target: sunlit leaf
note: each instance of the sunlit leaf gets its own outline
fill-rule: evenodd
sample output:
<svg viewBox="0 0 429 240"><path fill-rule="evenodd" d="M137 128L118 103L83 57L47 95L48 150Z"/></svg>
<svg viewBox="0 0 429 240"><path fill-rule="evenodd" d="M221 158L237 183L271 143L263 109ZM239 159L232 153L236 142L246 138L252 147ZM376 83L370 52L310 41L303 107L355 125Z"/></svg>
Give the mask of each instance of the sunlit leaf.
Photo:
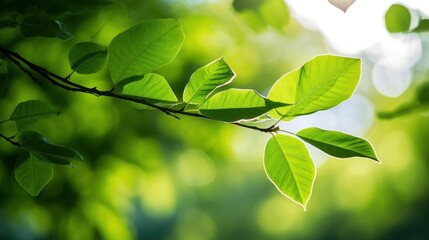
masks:
<svg viewBox="0 0 429 240"><path fill-rule="evenodd" d="M399 4L393 4L388 10L385 15L385 22L387 30L392 33L408 32L410 28L411 22L411 15L410 11L406 7Z"/></svg>
<svg viewBox="0 0 429 240"><path fill-rule="evenodd" d="M108 49L109 53L108 66L113 83L117 83L132 76L141 75L151 72L157 69L173 60L181 47L184 37L184 35L180 21L173 19L164 19L160 20L152 20L137 25L121 33L113 39Z"/></svg>
<svg viewBox="0 0 429 240"><path fill-rule="evenodd" d="M212 62L205 66L195 71L192 75L184 90L183 98L185 102L193 104L200 104L204 102L207 96L211 93L217 88L221 86L225 85L232 81L236 74L233 71L222 58Z"/></svg>
<svg viewBox="0 0 429 240"><path fill-rule="evenodd" d="M253 90L241 89L228 89L213 96L201 105L199 109L202 114L208 117L219 120L230 122L238 121L238 120L255 118L275 108L287 105L287 104L271 101L263 97Z"/></svg>
<svg viewBox="0 0 429 240"><path fill-rule="evenodd" d="M35 156L28 152L25 152L20 155L16 163L14 173L15 171L15 177L19 185L33 197L37 196L41 191L49 182L53 176L53 166L51 163L37 159Z"/></svg>
<svg viewBox="0 0 429 240"><path fill-rule="evenodd" d="M17 105L17 106L11 115L10 120L16 121L17 128L21 131L27 129L33 125L37 120L60 114L54 107L49 104L39 100L31 100L29 101L23 102Z"/></svg>
<svg viewBox="0 0 429 240"><path fill-rule="evenodd" d="M102 69L106 63L107 57L107 51L106 47L100 45L92 42L82 42L75 45L70 49L69 54L69 62L72 70L82 74L88 74L96 72Z"/></svg>
<svg viewBox="0 0 429 240"><path fill-rule="evenodd" d="M22 36L26 38L37 37L58 38L64 40L69 40L73 36L62 22L52 19L47 16L27 16L19 21L19 31Z"/></svg>
<svg viewBox="0 0 429 240"><path fill-rule="evenodd" d="M19 139L20 143L24 149L28 150L32 155L41 160L56 164L66 165L70 165L73 160L77 160L84 161L81 155L74 150L70 148L54 144L52 144L49 140L38 133L33 131L24 131L20 134Z"/></svg>
<svg viewBox="0 0 429 240"><path fill-rule="evenodd" d="M269 179L274 183L278 190L289 198L303 206L305 209L312 192L313 185L316 175L315 166L304 143L298 139L290 136L282 135L278 134L273 136L267 143L265 150L264 161L264 167Z"/></svg>
<svg viewBox="0 0 429 240"><path fill-rule="evenodd" d="M374 160L379 161L372 146L367 140L347 134L337 131L325 130L314 127L310 128L307 128L297 133L298 137L316 147L326 153L334 157L340 158L361 157L369 158Z"/></svg>
<svg viewBox="0 0 429 240"><path fill-rule="evenodd" d="M136 76L123 81L118 85L118 93L132 97L137 100L141 100L150 103L174 103L179 101L170 86L163 76L153 73L149 73L142 76ZM142 104L132 104L138 108L147 108Z"/></svg>
<svg viewBox="0 0 429 240"><path fill-rule="evenodd" d="M270 115L274 118L289 120L296 116L309 114L334 107L351 96L356 87L360 77L361 63L361 59L327 55L323 55L312 59L301 67L283 76L274 84L269 93L268 98L273 101L289 103L293 103L292 105L270 111Z"/></svg>
<svg viewBox="0 0 429 240"><path fill-rule="evenodd" d="M429 32L429 19L421 19L419 22L418 26L411 31L413 32L420 33L425 32Z"/></svg>
<svg viewBox="0 0 429 240"><path fill-rule="evenodd" d="M344 12L348 11L346 10L357 0L328 0L332 5L341 10Z"/></svg>

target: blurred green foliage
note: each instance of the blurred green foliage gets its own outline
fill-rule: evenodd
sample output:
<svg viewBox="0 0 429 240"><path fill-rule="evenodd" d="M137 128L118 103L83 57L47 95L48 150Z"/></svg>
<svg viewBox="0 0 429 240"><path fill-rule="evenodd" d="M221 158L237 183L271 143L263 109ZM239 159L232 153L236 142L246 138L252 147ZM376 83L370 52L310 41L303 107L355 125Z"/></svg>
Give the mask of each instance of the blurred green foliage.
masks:
<svg viewBox="0 0 429 240"><path fill-rule="evenodd" d="M318 178L306 214L301 208L280 195L267 179L262 167L263 146L269 136L223 124L184 117L180 121L159 112L135 110L124 102L64 91L42 82L35 83L11 67L8 71L10 82L0 84L6 89L0 95L0 120L7 119L19 102L35 99L47 101L62 113L59 117L38 122L36 128L50 139L60 144L71 146L85 154L90 164L78 164L73 168L56 166L53 179L38 197L33 198L20 188L14 179L13 173L17 152L15 147L5 142L0 142L0 239L425 239L429 234L426 224L429 214L429 162L429 151L426 145L429 128L426 114L411 115L389 121L375 120L367 136L373 143L383 164L378 166L369 161L339 161L331 159L318 168ZM78 42L90 40L106 46L119 32L144 20L168 17L181 18L186 36L185 42L177 58L157 71L169 80L176 95L180 94L193 71L222 55L238 75L233 86L254 88L263 93L280 75L301 65L315 55L328 52L320 34L304 29L291 18L284 32L279 32L274 25L255 31L252 23L233 10L231 1L152 0L146 1L59 1L19 1L7 0L2 2L2 17L37 9L56 14L75 36L69 41L39 38L23 39L14 28L0 28L0 45L10 48L42 66L64 76L71 72L67 54L70 48ZM89 86L110 87L108 73L102 72L88 76L74 75L75 81ZM386 99L367 92L378 108L394 107L411 95L396 99ZM7 124L0 130L6 134L14 134L14 126ZM362 84L369 84L367 79L362 79Z"/></svg>

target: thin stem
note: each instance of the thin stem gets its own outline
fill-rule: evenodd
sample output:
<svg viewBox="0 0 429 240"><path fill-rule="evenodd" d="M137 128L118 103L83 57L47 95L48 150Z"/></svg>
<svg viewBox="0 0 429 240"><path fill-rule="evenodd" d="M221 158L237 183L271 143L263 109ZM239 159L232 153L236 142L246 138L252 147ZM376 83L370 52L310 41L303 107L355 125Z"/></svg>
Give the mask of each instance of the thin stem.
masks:
<svg viewBox="0 0 429 240"><path fill-rule="evenodd" d="M286 130L281 129L277 132L281 132L289 134L294 136L298 136L294 133Z"/></svg>
<svg viewBox="0 0 429 240"><path fill-rule="evenodd" d="M215 121L220 121L194 112L185 111L185 108L178 109L173 109L156 105L143 99L114 92L114 88L106 91L99 90L95 87L91 88L69 81L71 74L66 77L62 77L51 72L29 61L17 53L4 48L0 46L0 51L4 53L6 57L12 61L20 69L32 79L35 81L37 80L29 70L22 65L23 64L50 82L54 85L69 91L87 93L97 96L102 96L114 98L128 101L142 104L164 112L164 113L177 119L181 119L176 115L182 115ZM252 126L237 122L224 122L226 123L266 133L272 133L280 131L279 127L277 126L278 122L271 126L266 128L263 128Z"/></svg>
<svg viewBox="0 0 429 240"><path fill-rule="evenodd" d="M12 140L15 136L10 137L6 137L6 136L0 133L0 137L2 138L13 145L16 146L20 147L21 145L21 144L17 142Z"/></svg>

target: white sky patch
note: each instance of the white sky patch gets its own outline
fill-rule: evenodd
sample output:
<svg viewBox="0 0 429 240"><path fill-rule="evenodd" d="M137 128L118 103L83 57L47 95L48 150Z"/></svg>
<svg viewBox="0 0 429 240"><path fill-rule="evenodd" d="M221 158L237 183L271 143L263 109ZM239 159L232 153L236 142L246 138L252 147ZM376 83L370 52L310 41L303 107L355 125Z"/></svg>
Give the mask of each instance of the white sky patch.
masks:
<svg viewBox="0 0 429 240"><path fill-rule="evenodd" d="M429 0L356 0L354 4L345 13L332 5L326 0L285 0L288 5L291 9L295 18L304 26L311 29L320 31L324 36L331 48L341 54L350 55L358 55L364 52L375 64L371 75L373 83L377 90L382 94L389 97L396 97L402 94L410 85L413 78L411 68L420 60L422 53L422 39L415 34L390 34L386 29L384 20L384 16L389 7L393 4L400 3L413 10L412 12L415 18L417 12L426 16L429 18ZM413 24L417 24L418 19L414 19Z"/></svg>

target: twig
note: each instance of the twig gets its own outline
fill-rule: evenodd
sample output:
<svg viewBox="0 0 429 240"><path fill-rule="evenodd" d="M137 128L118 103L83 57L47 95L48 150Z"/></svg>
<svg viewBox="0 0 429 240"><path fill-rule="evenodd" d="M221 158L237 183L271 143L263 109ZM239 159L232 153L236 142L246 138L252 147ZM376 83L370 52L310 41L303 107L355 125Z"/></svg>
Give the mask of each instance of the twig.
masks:
<svg viewBox="0 0 429 240"><path fill-rule="evenodd" d="M159 106L149 102L144 99L126 95L115 93L113 88L106 91L98 90L96 87L90 88L84 86L70 81L69 78L71 74L66 77L62 77L51 72L29 61L17 53L4 48L0 46L0 50L7 57L25 73L34 80L36 80L32 73L21 64L22 63L35 72L46 79L54 85L69 91L87 93L97 96L102 96L114 98L128 101L142 104L161 111L168 115L177 119L181 119L176 115L182 115L215 121L223 122L194 112L187 112L184 108L177 110L166 107ZM226 123L266 133L274 133L280 131L279 127L277 125L278 122L271 126L266 128L263 128L252 126L237 122L224 122Z"/></svg>

